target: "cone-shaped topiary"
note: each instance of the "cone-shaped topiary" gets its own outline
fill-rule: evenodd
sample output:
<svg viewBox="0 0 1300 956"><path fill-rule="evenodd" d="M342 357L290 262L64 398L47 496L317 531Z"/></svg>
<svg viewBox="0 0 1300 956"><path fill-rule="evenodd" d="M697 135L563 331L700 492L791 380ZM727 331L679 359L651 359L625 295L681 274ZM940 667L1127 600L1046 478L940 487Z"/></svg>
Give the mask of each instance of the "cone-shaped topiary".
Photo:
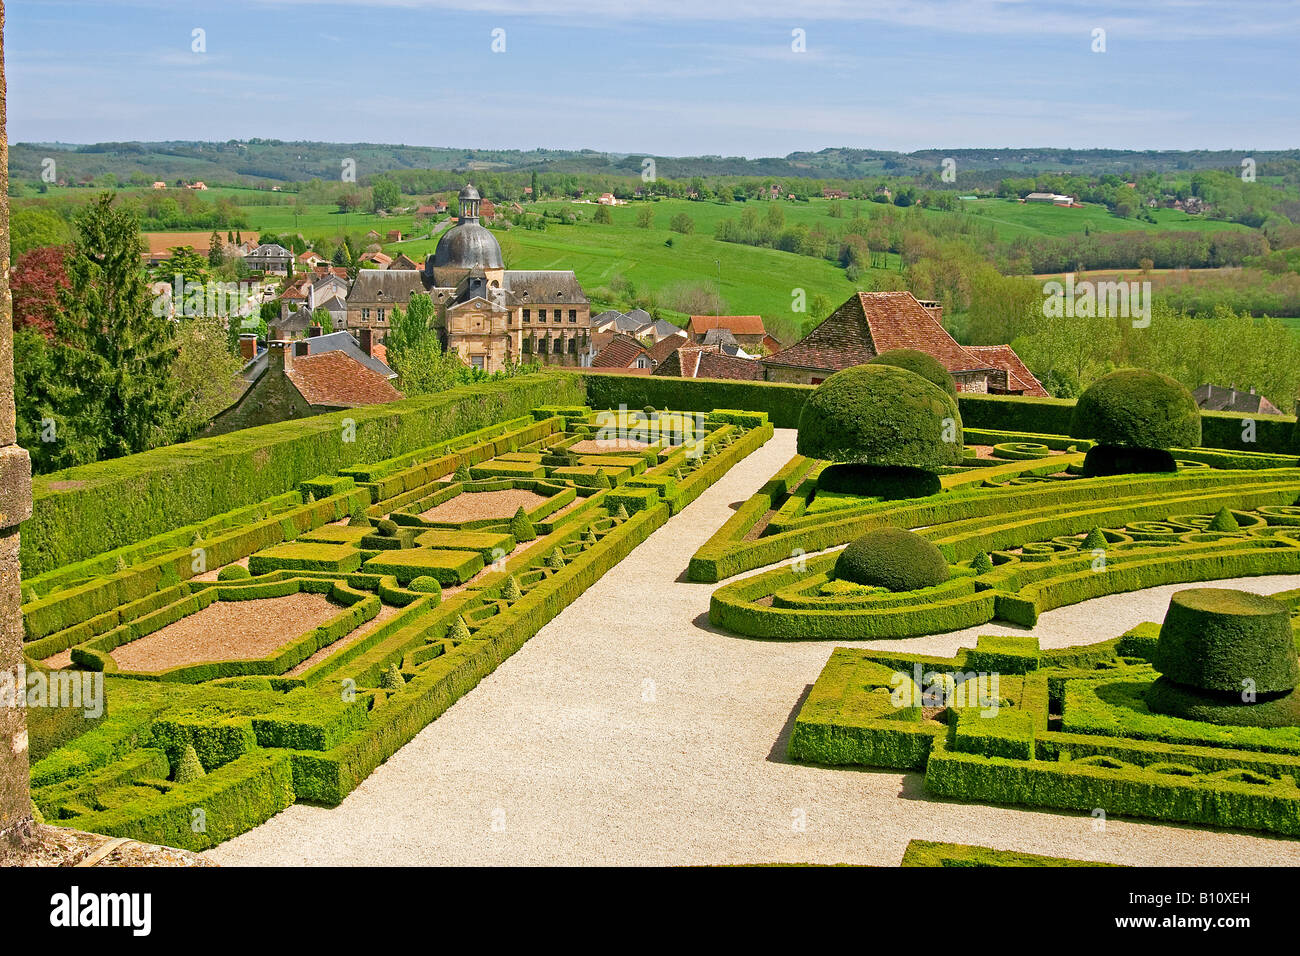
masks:
<svg viewBox="0 0 1300 956"><path fill-rule="evenodd" d="M457 468L453 476L454 480L458 482L466 482L470 481L472 477L468 465L462 462Z"/></svg>
<svg viewBox="0 0 1300 956"><path fill-rule="evenodd" d="M1087 535L1080 544L1080 549L1089 551L1107 548L1108 542L1100 528L1093 528Z"/></svg>
<svg viewBox="0 0 1300 956"><path fill-rule="evenodd" d="M536 531L524 508L520 506L510 522L509 531L517 542L525 542L534 540L537 536Z"/></svg>
<svg viewBox="0 0 1300 956"><path fill-rule="evenodd" d="M618 505L616 510L613 515L614 518L620 520L624 520L629 517L628 513L624 505L621 501Z"/></svg>
<svg viewBox="0 0 1300 956"><path fill-rule="evenodd" d="M1207 526L1207 530L1221 532L1232 532L1240 530L1240 526L1233 514L1227 507L1223 507L1215 514Z"/></svg>
<svg viewBox="0 0 1300 956"><path fill-rule="evenodd" d="M401 690L405 685L405 681L395 663L390 663L388 667L383 673L381 677L380 684L381 689L392 691Z"/></svg>
<svg viewBox="0 0 1300 956"><path fill-rule="evenodd" d="M408 586L408 589L419 593L432 594L441 594L441 583L436 578L426 575L421 575L413 579Z"/></svg>
<svg viewBox="0 0 1300 956"><path fill-rule="evenodd" d="M507 579L502 589L501 594L502 599L509 603L513 603L522 598L522 592L518 581L514 575L510 575Z"/></svg>
<svg viewBox="0 0 1300 956"><path fill-rule="evenodd" d="M192 743L187 743L177 764L173 777L176 784L183 784L194 781L206 775L205 771Z"/></svg>
<svg viewBox="0 0 1300 956"><path fill-rule="evenodd" d="M978 574L984 574L994 570L994 565L989 555L983 551L979 551L972 560L971 565L972 569Z"/></svg>
<svg viewBox="0 0 1300 956"><path fill-rule="evenodd" d="M557 546L548 557L547 562L547 567L552 570L562 570L566 565L562 550Z"/></svg>
<svg viewBox="0 0 1300 956"><path fill-rule="evenodd" d="M463 615L458 615L447 635L451 640L458 642L469 640L472 635L465 620Z"/></svg>
<svg viewBox="0 0 1300 956"><path fill-rule="evenodd" d="M853 542L839 555L834 568L834 578L874 587L884 587L892 591L909 591L934 586L949 579L948 563L936 546L913 532L897 528L883 528L868 532Z"/></svg>
<svg viewBox="0 0 1300 956"><path fill-rule="evenodd" d="M940 388L912 372L891 365L869 364L850 367L828 377L805 402L799 421L797 449L800 455L835 462L931 471L961 463L964 446L960 416L955 400Z"/></svg>
<svg viewBox="0 0 1300 956"><path fill-rule="evenodd" d="M675 480L680 481L684 480L685 474L680 466L676 468L675 467L673 475Z"/></svg>
<svg viewBox="0 0 1300 956"><path fill-rule="evenodd" d="M397 537L399 528L393 520L385 518L380 520L377 524L377 530L379 534L385 537Z"/></svg>
<svg viewBox="0 0 1300 956"><path fill-rule="evenodd" d="M955 398L957 394L955 382L948 370L936 359L927 353L918 350L905 348L896 348L884 352L869 360L868 364L884 364L905 369L921 376Z"/></svg>
<svg viewBox="0 0 1300 956"><path fill-rule="evenodd" d="M315 503L316 499L313 491L308 490L305 497L305 503L310 504Z"/></svg>
<svg viewBox="0 0 1300 956"><path fill-rule="evenodd" d="M588 527L583 536L582 540L584 547L589 547L598 543L598 540L593 529Z"/></svg>
<svg viewBox="0 0 1300 956"><path fill-rule="evenodd" d="M114 567L115 572L120 572L125 570L127 566L125 561L122 555L118 555L115 560Z"/></svg>
<svg viewBox="0 0 1300 956"><path fill-rule="evenodd" d="M1112 452L1094 450L1103 446L1166 451L1171 448L1200 446L1201 440L1200 411L1191 393L1179 382L1167 376L1144 369L1124 369L1102 377L1086 389L1077 401L1071 418L1070 436L1095 440L1099 445L1090 451L1088 457L1095 459L1092 472L1085 460L1084 474L1121 473L1116 470L1103 471L1099 467ZM1167 456L1169 465L1158 470L1173 470L1172 456Z"/></svg>
<svg viewBox="0 0 1300 956"><path fill-rule="evenodd" d="M606 473L602 470L598 470L595 477L595 487L606 490L612 488L611 483Z"/></svg>
<svg viewBox="0 0 1300 956"><path fill-rule="evenodd" d="M247 568L238 564L231 564L221 569L217 574L218 581L226 581L243 580L251 578L251 573Z"/></svg>

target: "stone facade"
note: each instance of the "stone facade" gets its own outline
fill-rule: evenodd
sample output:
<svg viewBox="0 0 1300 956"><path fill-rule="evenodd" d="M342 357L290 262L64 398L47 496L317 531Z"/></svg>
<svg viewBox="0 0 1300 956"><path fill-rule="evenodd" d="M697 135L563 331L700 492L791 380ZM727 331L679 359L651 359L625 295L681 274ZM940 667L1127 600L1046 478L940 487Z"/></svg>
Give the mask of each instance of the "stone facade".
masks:
<svg viewBox="0 0 1300 956"><path fill-rule="evenodd" d="M8 281L10 246L8 219L8 153L5 126L7 111L7 89L4 77L3 41L4 9L0 1L0 261L4 265L0 272L0 669L15 675L22 659L22 628L18 525L31 515L31 479L28 453L16 445L12 328L12 301ZM24 709L0 704L0 837L7 840L27 835L31 822L27 732Z"/></svg>

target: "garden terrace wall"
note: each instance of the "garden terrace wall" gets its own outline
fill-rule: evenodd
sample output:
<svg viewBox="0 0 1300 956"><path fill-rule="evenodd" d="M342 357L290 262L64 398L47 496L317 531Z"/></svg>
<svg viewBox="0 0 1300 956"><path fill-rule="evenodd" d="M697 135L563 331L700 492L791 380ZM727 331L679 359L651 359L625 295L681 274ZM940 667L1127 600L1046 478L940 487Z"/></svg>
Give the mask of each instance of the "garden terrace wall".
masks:
<svg viewBox="0 0 1300 956"><path fill-rule="evenodd" d="M767 412L775 428L797 428L802 405L815 386L760 382L678 378L666 376L599 375L586 376L587 403L594 408L616 408L621 404L635 410L650 405L690 411L707 411L717 408L733 408ZM1073 400L959 393L958 401L964 427L1067 435L1074 404ZM1291 453L1290 442L1296 419L1286 416L1248 416L1236 413L1202 412L1203 447L1285 454ZM1255 421L1255 443L1241 441L1246 419Z"/></svg>
<svg viewBox="0 0 1300 956"><path fill-rule="evenodd" d="M35 478L33 517L23 524L21 559L24 575L34 575L207 517L282 494L302 482L358 462L378 461L526 414L538 405L580 403L583 398L582 378L569 374L542 373L452 389L447 392L248 429L118 459L73 468ZM341 440L347 419L355 422L355 441Z"/></svg>

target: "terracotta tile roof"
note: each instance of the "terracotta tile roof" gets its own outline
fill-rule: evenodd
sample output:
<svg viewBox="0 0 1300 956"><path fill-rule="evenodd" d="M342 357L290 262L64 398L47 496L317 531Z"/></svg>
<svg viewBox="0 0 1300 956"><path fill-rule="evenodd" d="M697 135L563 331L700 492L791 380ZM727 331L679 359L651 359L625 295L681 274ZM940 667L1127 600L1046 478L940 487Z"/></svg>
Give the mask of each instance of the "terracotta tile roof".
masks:
<svg viewBox="0 0 1300 956"><path fill-rule="evenodd" d="M713 347L682 345L671 353L652 373L657 376L692 378L703 378L758 381L764 378L763 368L758 361L725 355Z"/></svg>
<svg viewBox="0 0 1300 956"><path fill-rule="evenodd" d="M1010 345L991 345L989 346L967 346L967 350L980 359L992 365L1007 371L1010 389L1021 391L1025 396L1049 397L1049 393L1028 369Z"/></svg>
<svg viewBox="0 0 1300 956"><path fill-rule="evenodd" d="M293 357L287 375L304 399L312 406L348 407L382 403L396 400L403 397L385 377L367 368L343 352L337 350Z"/></svg>
<svg viewBox="0 0 1300 956"><path fill-rule="evenodd" d="M649 349L649 355L655 366L659 365L678 349L690 343L687 335L667 335Z"/></svg>
<svg viewBox="0 0 1300 956"><path fill-rule="evenodd" d="M713 328L727 329L735 335L751 335L762 336L766 334L762 317L757 315L703 316L691 315L690 330L693 335L703 335Z"/></svg>
<svg viewBox="0 0 1300 956"><path fill-rule="evenodd" d="M908 292L858 292L796 344L764 359L766 364L816 369L838 370L867 362L879 354L897 348L908 348L922 351L934 357L951 373L990 368L989 364L959 345L934 317Z"/></svg>
<svg viewBox="0 0 1300 956"><path fill-rule="evenodd" d="M595 357L592 362L592 367L601 368L632 368L640 356L649 356L649 351L633 337L620 333L614 335L610 341Z"/></svg>

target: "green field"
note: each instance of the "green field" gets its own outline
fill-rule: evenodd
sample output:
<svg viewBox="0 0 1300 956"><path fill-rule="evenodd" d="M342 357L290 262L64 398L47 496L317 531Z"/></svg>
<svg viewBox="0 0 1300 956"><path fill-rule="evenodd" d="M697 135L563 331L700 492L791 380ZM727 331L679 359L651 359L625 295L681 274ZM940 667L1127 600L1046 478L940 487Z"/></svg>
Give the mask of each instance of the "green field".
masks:
<svg viewBox="0 0 1300 956"><path fill-rule="evenodd" d="M1111 213L1104 206L1087 204L1080 208L1025 203L1004 199L964 200L963 210L982 221L991 224L997 231L999 238L1014 238L1018 236L1061 236L1085 231L1108 232L1166 230L1184 230L1210 232L1229 230L1250 230L1245 225L1190 216L1178 210L1166 209L1150 210L1157 222L1153 224L1136 218L1125 219ZM940 211L926 215L953 215Z"/></svg>

